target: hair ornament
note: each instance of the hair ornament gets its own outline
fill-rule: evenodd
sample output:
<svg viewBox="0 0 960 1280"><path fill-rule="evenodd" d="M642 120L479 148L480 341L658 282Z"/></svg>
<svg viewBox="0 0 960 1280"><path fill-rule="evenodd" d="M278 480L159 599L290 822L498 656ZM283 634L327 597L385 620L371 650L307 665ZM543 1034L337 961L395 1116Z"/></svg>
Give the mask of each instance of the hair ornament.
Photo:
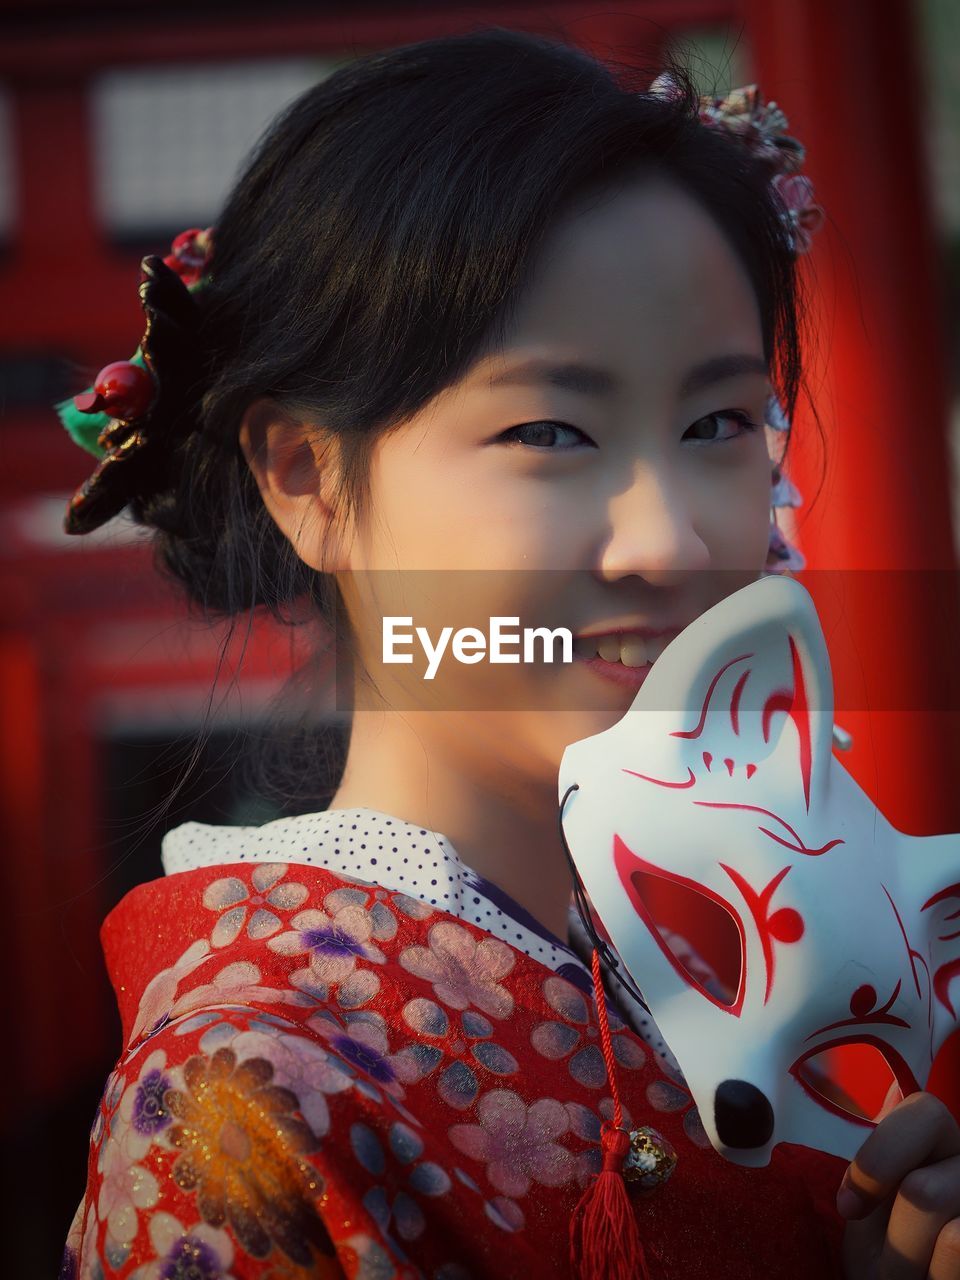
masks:
<svg viewBox="0 0 960 1280"><path fill-rule="evenodd" d="M771 395L768 399L765 412L765 424L777 432L787 432L790 428L790 423L776 395Z"/></svg>
<svg viewBox="0 0 960 1280"><path fill-rule="evenodd" d="M823 224L825 217L824 209L816 203L813 193L814 189L811 181L806 175L777 173L771 181L771 185L785 207L782 216L791 240L791 246L796 255L810 250L813 235Z"/></svg>
<svg viewBox="0 0 960 1280"><path fill-rule="evenodd" d="M196 368L198 309L192 295L205 285L213 250L213 229L190 229L177 235L166 258L150 255L142 259L139 292L147 323L138 349L129 360L110 363L99 372L91 388L56 406L61 421L73 439L99 460L96 468L71 499L63 522L68 534L88 533L119 513L135 496L144 496L164 482L171 439L188 433L190 418L184 414L193 386L192 370Z"/></svg>
<svg viewBox="0 0 960 1280"><path fill-rule="evenodd" d="M783 507L797 508L802 504L802 498L798 490L789 477L782 473L779 466L774 465L772 476L771 506L776 508Z"/></svg>
<svg viewBox="0 0 960 1280"><path fill-rule="evenodd" d="M765 101L756 83L731 90L726 96L700 95L699 119L707 127L724 131L745 146L752 157L766 168L787 237L789 251L796 255L809 251L814 233L824 224L825 212L815 199L812 180L799 172L805 160L805 149L800 141L787 133L788 119L775 100ZM777 462L772 468L771 518L768 554L762 576L799 571L807 565L804 555L786 539L776 522L776 509L784 507L797 508L803 500L795 485L783 474ZM772 393L765 407L764 424L776 433L787 433L791 425L777 395ZM647 93L669 99L681 97L683 90L668 70L652 80Z"/></svg>
<svg viewBox="0 0 960 1280"><path fill-rule="evenodd" d="M780 462L772 462L770 507L771 513L768 554L761 576L796 572L806 567L806 559L800 550L788 541L776 521L776 510L783 508L799 508L803 502L802 494L781 468ZM765 425L778 433L789 431L790 424L778 398L772 394L768 401L765 416Z"/></svg>
<svg viewBox="0 0 960 1280"><path fill-rule="evenodd" d="M806 565L806 560L802 553L787 540L775 522L770 523L770 534L768 555L762 576L801 571Z"/></svg>
<svg viewBox="0 0 960 1280"><path fill-rule="evenodd" d="M208 272L212 260L214 228L208 227L204 229L192 228L179 233L173 240L170 253L163 259L165 265L177 273L188 287L198 284Z"/></svg>
<svg viewBox="0 0 960 1280"><path fill-rule="evenodd" d="M809 178L799 173L805 159L805 149L800 141L787 133L788 119L775 100L765 102L756 83L731 90L725 97L701 95L699 114L701 122L709 127L722 130L742 142L753 157L770 171L770 182L782 208L781 217L788 234L791 251L798 254L808 251L815 233L825 221L825 212L815 201L813 184ZM663 72L653 80L647 92L655 96L670 98L680 96L682 91L670 72Z"/></svg>

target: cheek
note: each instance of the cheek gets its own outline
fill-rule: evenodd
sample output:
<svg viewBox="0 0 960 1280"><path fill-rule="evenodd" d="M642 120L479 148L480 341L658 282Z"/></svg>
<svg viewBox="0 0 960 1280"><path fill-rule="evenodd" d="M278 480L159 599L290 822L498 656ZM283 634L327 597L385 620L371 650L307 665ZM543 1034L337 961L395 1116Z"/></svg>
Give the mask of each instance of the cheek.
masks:
<svg viewBox="0 0 960 1280"><path fill-rule="evenodd" d="M771 479L772 466L765 448L727 484L717 484L704 494L701 509L703 513L700 535L711 547L713 564L741 568L756 566L760 569L765 561L769 542Z"/></svg>
<svg viewBox="0 0 960 1280"><path fill-rule="evenodd" d="M427 447L409 450L386 447L371 473L370 485L372 518L366 533L364 557L369 567L420 569L512 570L539 566L564 527L546 494L479 450L475 457L465 454L438 455Z"/></svg>

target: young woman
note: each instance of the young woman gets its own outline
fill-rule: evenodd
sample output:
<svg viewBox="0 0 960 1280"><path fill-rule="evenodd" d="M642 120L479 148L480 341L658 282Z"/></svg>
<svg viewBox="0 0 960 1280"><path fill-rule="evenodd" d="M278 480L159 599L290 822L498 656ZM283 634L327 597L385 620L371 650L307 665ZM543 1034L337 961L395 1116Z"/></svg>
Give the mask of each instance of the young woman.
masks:
<svg viewBox="0 0 960 1280"><path fill-rule="evenodd" d="M498 28L365 56L300 97L262 140L211 234L183 238L168 261L146 260L144 354L78 402L99 436L99 469L74 499L67 526L80 533L125 507L155 531L164 565L207 610L232 615L306 601L335 636L339 696L350 701L351 731L328 809L247 829L184 824L164 838L164 878L132 891L103 924L103 943L123 1018L124 1046L94 1121L87 1191L67 1239L64 1276L201 1277L646 1275L661 1277L960 1276L960 1133L945 1107L925 1092L902 1100L871 1133L847 1179L865 1199L846 1230L834 1202L845 1164L808 1148L779 1146L766 1169L735 1167L710 1147L674 1056L641 1006L595 1000L584 941L570 925L571 878L557 831L557 774L564 747L619 720L665 643L710 606L763 573L796 563L770 523L773 439L791 417L802 380L797 254L813 212L796 201L791 222L771 175L801 158L770 111L747 118L747 132L712 127L682 66L647 93L575 49ZM568 664L437 660L432 677L414 641L499 617L573 632L578 660ZM619 1096L633 1148L622 1167L632 1187L621 1228L604 1236L596 1182ZM395 623L411 662L384 662L387 619Z"/></svg>

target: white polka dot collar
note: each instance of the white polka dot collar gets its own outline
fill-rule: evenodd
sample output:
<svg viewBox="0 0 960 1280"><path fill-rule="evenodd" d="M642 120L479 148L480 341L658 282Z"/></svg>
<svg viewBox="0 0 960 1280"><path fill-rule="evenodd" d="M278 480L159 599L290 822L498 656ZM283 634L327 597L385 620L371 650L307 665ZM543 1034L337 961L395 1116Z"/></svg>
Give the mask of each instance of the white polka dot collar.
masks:
<svg viewBox="0 0 960 1280"><path fill-rule="evenodd" d="M370 882L427 903L479 927L568 979L583 991L593 992L588 963L589 943L572 905L570 913L570 937L577 947L563 943L498 886L466 865L445 836L376 810L364 808L333 809L271 821L261 826L231 826L186 822L168 832L162 839L161 859L165 874L238 862L283 862L308 864ZM605 980L607 991L628 1024L679 1072L679 1066L652 1018L632 1002L625 1007L613 982Z"/></svg>
<svg viewBox="0 0 960 1280"><path fill-rule="evenodd" d="M484 929L553 969L572 962L582 968L580 958L499 888L466 865L445 836L367 807L329 810L271 821L261 826L222 826L190 822L178 826L163 836L161 858L165 874L237 861L278 861L309 864L375 883L425 902Z"/></svg>

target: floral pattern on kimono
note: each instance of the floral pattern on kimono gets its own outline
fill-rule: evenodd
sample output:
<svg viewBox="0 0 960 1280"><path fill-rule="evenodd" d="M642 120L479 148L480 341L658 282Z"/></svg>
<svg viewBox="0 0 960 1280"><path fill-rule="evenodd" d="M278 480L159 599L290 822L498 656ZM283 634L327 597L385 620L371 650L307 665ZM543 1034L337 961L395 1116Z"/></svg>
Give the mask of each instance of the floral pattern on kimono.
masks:
<svg viewBox="0 0 960 1280"><path fill-rule="evenodd" d="M91 1131L86 1192L68 1233L62 1280L291 1280L305 1278L475 1280L569 1276L568 1225L574 1207L600 1166L599 1131L613 1109L591 993L481 928L396 891L307 865L235 863L180 872L134 888L108 916L100 932L121 1015L125 1047L105 1087ZM633 1205L653 1280L839 1277L842 1223L832 1202L846 1162L803 1147L780 1145L765 1169L745 1169L724 1160L711 1148L682 1079L609 1007L609 1020L627 1124L652 1123L674 1144L680 1157L672 1178L656 1192L633 1194Z"/></svg>

